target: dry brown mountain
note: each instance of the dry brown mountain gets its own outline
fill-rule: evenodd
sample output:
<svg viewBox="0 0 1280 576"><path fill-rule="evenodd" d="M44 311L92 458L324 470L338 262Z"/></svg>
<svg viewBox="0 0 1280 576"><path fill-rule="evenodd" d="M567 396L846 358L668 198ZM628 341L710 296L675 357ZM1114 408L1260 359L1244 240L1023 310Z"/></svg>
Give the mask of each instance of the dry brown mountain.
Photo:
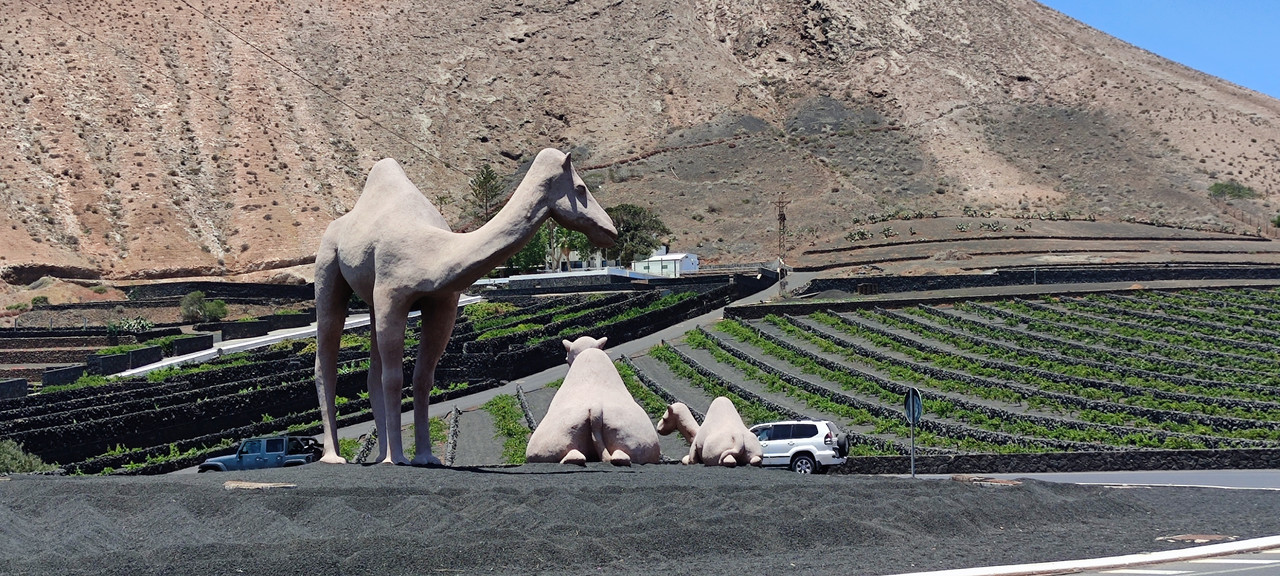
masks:
<svg viewBox="0 0 1280 576"><path fill-rule="evenodd" d="M906 209L957 215L965 206L1007 214L1064 210L1114 220L1129 218L1233 226L1208 203L1205 190L1214 179L1237 179L1264 194L1248 209L1272 217L1271 196L1280 192L1280 102L1146 53L1029 0L682 0L509 0L466 2L242 0L3 0L0 5L0 266L49 265L114 278L250 271L307 261L327 223L352 206L368 169L380 157L395 156L432 199L455 199L444 211L456 220L467 178L486 162L509 174L542 146L574 149L605 206L626 202L655 207L674 231L673 249L697 251L713 263L764 260L776 247L775 198L785 195L793 244L842 237L864 215Z"/></svg>

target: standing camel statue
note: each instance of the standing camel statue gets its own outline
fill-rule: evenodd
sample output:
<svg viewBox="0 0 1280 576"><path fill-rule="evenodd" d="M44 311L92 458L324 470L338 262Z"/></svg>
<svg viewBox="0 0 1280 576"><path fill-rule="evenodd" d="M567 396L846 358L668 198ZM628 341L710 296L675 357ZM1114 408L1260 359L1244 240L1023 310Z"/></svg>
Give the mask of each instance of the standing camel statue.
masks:
<svg viewBox="0 0 1280 576"><path fill-rule="evenodd" d="M336 413L336 361L349 297L353 292L370 305L371 358L368 376L369 396L379 443L378 463L426 465L441 463L432 453L428 421L429 394L434 384L434 372L454 327L460 293L524 247L548 217L567 228L584 233L595 246L610 247L618 235L608 214L598 205L574 169L569 155L550 148L540 152L508 203L493 219L474 232L453 233L439 211L426 199L393 158L375 163L355 208L330 224L322 237L316 258L315 299L317 314L316 382L324 437L322 463L346 463L337 452ZM407 316L412 309L421 309L421 338L412 380L416 451L412 463L405 457L398 425L404 376L402 369Z"/></svg>
<svg viewBox="0 0 1280 576"><path fill-rule="evenodd" d="M526 447L526 461L582 465L589 461L607 462L617 466L656 463L662 458L658 438L649 416L630 394L604 348L607 338L595 339L584 335L573 342L563 341L569 370L552 400L542 421L531 434Z"/></svg>
<svg viewBox="0 0 1280 576"><path fill-rule="evenodd" d="M738 465L761 466L763 451L760 442L744 424L736 408L728 398L721 396L712 400L701 427L686 405L678 402L670 405L656 427L658 434L665 435L678 430L690 445L690 453L682 458L682 464L695 464L700 463L710 466L734 467Z"/></svg>

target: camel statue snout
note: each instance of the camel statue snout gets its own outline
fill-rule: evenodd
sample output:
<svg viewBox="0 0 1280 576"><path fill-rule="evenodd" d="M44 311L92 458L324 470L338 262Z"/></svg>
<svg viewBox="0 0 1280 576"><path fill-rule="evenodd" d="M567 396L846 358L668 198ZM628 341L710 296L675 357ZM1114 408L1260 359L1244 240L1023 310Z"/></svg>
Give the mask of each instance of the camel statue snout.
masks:
<svg viewBox="0 0 1280 576"><path fill-rule="evenodd" d="M592 229L588 236L588 238L595 247L602 248L611 248L617 243L618 233L610 219L600 223L599 227Z"/></svg>

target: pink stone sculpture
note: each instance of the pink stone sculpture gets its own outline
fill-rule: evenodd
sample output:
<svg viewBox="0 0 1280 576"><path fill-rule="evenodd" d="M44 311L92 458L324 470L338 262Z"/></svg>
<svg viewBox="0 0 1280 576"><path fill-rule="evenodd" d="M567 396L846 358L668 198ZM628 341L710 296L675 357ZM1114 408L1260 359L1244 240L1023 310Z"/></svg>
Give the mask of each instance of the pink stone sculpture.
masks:
<svg viewBox="0 0 1280 576"><path fill-rule="evenodd" d="M573 342L563 341L570 367L563 383L553 398L546 415L531 435L526 450L526 462L557 462L567 464L582 464L588 461L602 461L621 466L659 462L661 457L657 434L647 414L627 390L613 363L603 349L608 338L596 339L584 336Z"/></svg>
<svg viewBox="0 0 1280 576"><path fill-rule="evenodd" d="M322 237L316 259L315 283L317 319L316 381L324 437L322 463L346 463L336 451L336 361L349 297L353 292L371 306L371 359L368 377L369 395L379 443L378 463L407 464L399 431L404 343L408 312L420 308L422 333L412 380L416 450L412 465L440 464L431 452L428 421L429 393L434 383L434 371L454 326L460 293L525 246L548 217L567 228L584 233L595 246L608 247L616 241L617 232L607 213L598 205L575 170L569 155L553 149L541 150L508 203L493 219L472 233L453 233L440 213L414 185L394 159L383 159L374 165L355 208L330 224Z"/></svg>
<svg viewBox="0 0 1280 576"><path fill-rule="evenodd" d="M740 465L761 466L763 450L757 438L744 424L736 408L728 398L722 396L714 399L709 407L701 427L686 405L678 402L670 405L656 428L658 434L665 435L678 430L690 445L690 453L681 459L683 464L701 463L708 466L719 466L734 467Z"/></svg>

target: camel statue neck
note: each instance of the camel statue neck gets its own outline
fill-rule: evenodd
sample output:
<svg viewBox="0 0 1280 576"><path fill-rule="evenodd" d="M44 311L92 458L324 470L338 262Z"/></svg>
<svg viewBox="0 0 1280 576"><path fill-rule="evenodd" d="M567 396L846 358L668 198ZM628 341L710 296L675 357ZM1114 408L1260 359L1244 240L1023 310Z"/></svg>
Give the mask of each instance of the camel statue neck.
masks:
<svg viewBox="0 0 1280 576"><path fill-rule="evenodd" d="M700 426L688 408L682 404L678 406L673 406L673 414L675 417L675 426L688 443L692 443L700 428Z"/></svg>
<svg viewBox="0 0 1280 576"><path fill-rule="evenodd" d="M464 288L479 279L495 268L502 265L529 242L542 224L551 215L546 193L550 183L548 177L536 177L532 169L518 187L506 205L488 222L476 230L462 235L465 239L454 257L466 264L461 266L459 277Z"/></svg>

